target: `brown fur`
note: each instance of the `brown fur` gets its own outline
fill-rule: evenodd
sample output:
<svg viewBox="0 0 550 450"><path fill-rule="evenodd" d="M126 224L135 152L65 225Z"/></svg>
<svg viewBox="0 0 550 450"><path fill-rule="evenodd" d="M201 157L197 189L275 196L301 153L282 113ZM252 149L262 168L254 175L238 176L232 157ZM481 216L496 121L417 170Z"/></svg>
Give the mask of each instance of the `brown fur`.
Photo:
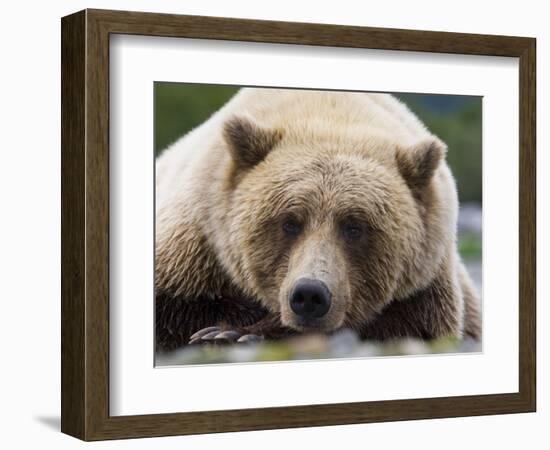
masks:
<svg viewBox="0 0 550 450"><path fill-rule="evenodd" d="M159 159L157 166L157 234L156 239L157 343L160 348L172 348L182 344L199 328L221 324L272 337L313 330L328 332L350 326L365 338L376 339L409 336L424 338L469 335L479 339L481 333L478 297L456 251L456 225L457 201L454 181L444 160L445 144L428 132L415 116L391 96L380 94L362 94L246 89L202 126L184 138ZM289 307L288 297L294 283L303 276L323 281L332 293L331 310L314 324L304 327ZM289 235L284 228L289 221L300 231Z"/></svg>

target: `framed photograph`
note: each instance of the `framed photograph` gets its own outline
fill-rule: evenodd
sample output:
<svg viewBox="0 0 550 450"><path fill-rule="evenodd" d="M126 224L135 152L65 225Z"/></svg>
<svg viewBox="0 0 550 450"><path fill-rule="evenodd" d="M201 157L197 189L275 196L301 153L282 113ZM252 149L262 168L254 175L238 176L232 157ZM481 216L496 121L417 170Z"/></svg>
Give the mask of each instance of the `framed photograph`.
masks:
<svg viewBox="0 0 550 450"><path fill-rule="evenodd" d="M87 440L177 435L536 411L535 259L535 100L535 38L528 38L98 10L87 10L62 18L62 432Z"/></svg>

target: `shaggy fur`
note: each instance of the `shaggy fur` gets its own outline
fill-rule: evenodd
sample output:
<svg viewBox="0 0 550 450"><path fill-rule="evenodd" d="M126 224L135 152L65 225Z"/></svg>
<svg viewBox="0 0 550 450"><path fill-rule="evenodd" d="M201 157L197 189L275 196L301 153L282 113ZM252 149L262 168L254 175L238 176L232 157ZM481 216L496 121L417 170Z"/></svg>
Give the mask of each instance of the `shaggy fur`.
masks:
<svg viewBox="0 0 550 450"><path fill-rule="evenodd" d="M185 344L191 334L201 328L218 324L272 337L313 330L331 332L342 327L354 328L363 338L380 339L408 336L427 338L468 335L480 339L479 298L461 262L456 247L457 196L454 180L445 161L446 146L426 129L413 113L391 95L260 89L244 89L210 119L169 148L157 161L156 262L156 320L157 346L166 349ZM288 296L296 280L303 277L319 279L327 285L333 296L329 312L312 326L304 327L289 307Z"/></svg>

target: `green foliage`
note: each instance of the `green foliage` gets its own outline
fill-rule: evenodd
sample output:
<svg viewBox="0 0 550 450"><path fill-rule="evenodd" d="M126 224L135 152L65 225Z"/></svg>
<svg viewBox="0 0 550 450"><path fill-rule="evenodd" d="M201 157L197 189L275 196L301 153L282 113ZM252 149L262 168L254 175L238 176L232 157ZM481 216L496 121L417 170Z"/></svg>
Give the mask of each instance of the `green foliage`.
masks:
<svg viewBox="0 0 550 450"><path fill-rule="evenodd" d="M178 83L170 83L156 82L154 86L155 106L155 154L157 155L181 136L199 125L206 120L232 97L238 89L237 87L214 85L202 85Z"/></svg>
<svg viewBox="0 0 550 450"><path fill-rule="evenodd" d="M461 202L470 201L481 202L482 187L481 182L481 129L481 116L482 112L481 97L421 94L398 94L397 96L402 100L414 111L433 133L440 137L447 145L449 149L447 159L456 178ZM156 82L155 87L155 154L158 154L177 139L206 120L235 94L239 87L231 86Z"/></svg>
<svg viewBox="0 0 550 450"><path fill-rule="evenodd" d="M482 244L481 235L474 233L465 233L459 237L458 245L459 251L462 257L466 260L480 260L482 253Z"/></svg>

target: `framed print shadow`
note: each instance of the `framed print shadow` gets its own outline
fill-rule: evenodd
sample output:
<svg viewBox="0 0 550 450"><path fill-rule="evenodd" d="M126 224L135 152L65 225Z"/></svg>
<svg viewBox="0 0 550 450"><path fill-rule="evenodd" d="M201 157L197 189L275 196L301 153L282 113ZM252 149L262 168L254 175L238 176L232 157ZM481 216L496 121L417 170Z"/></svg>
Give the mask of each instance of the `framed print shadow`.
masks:
<svg viewBox="0 0 550 450"><path fill-rule="evenodd" d="M114 439L526 412L536 409L536 209L535 38L530 38L97 10L87 10L62 18L62 431L84 440Z"/></svg>

